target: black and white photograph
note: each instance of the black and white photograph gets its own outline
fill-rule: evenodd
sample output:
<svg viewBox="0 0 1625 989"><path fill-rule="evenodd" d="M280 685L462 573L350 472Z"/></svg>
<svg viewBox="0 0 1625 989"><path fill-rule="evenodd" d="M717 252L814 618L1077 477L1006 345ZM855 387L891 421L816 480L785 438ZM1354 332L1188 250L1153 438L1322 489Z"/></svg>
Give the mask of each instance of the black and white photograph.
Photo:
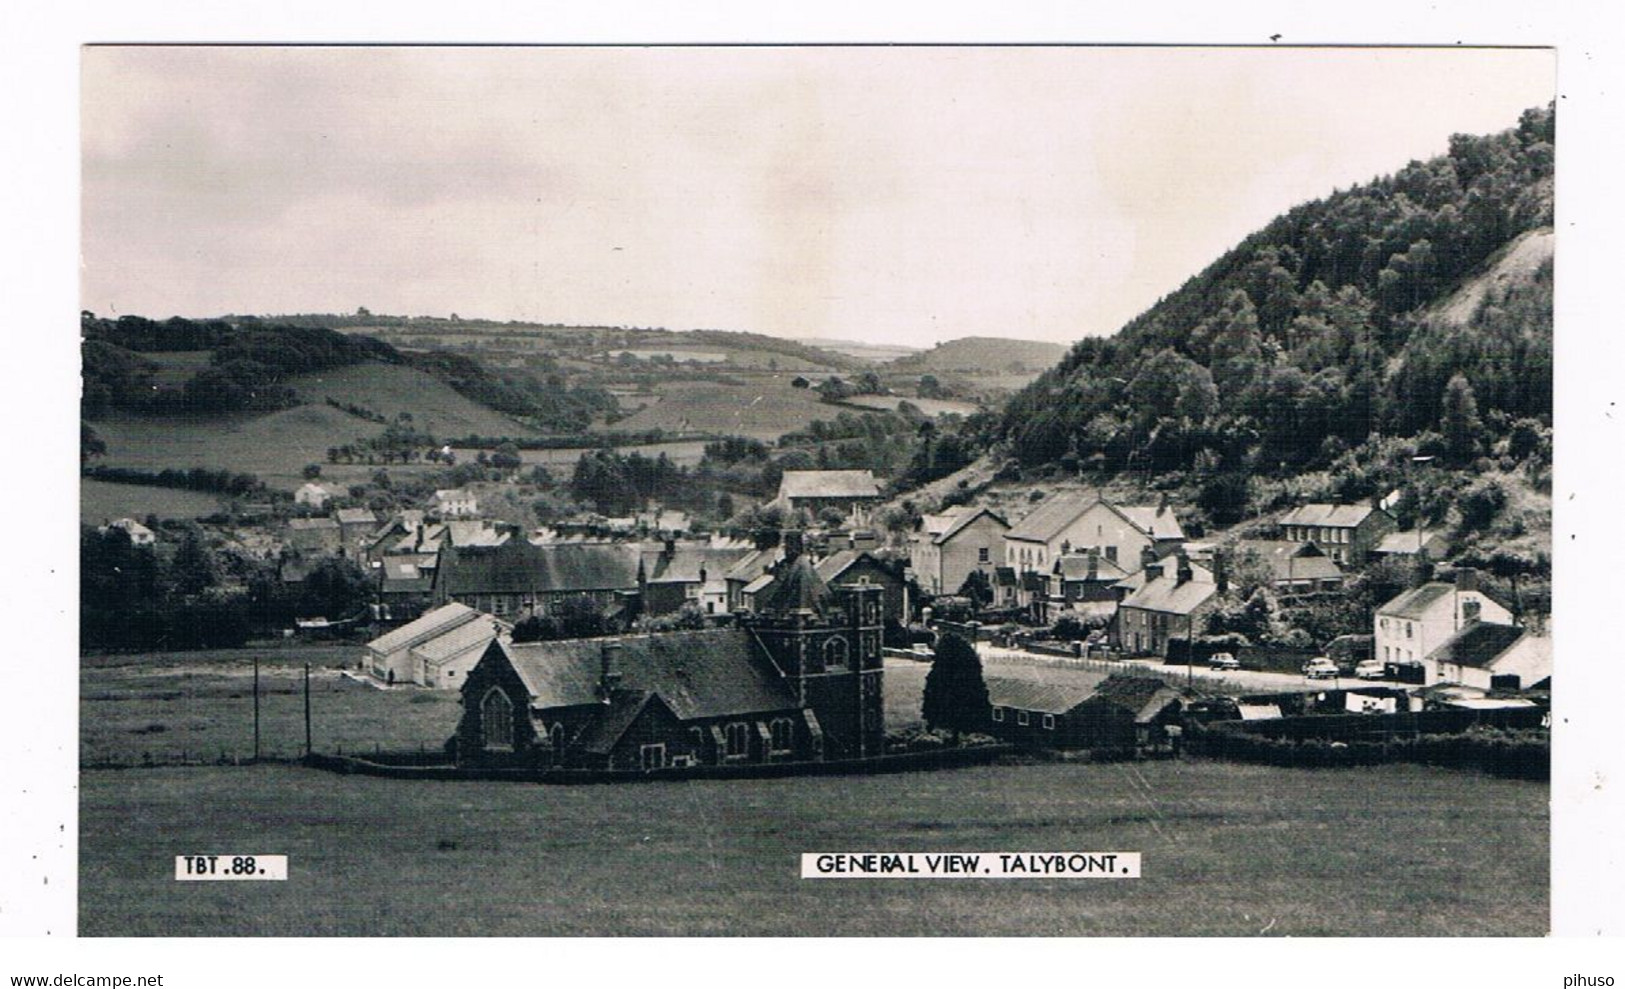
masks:
<svg viewBox="0 0 1625 989"><path fill-rule="evenodd" d="M86 936L925 935L1529 936L1549 929L1555 85L1551 48L91 46L82 51L79 931Z"/></svg>
<svg viewBox="0 0 1625 989"><path fill-rule="evenodd" d="M7 165L8 265L22 300L4 393L24 449L14 460L13 677L5 696L0 931L21 949L0 971L14 986L439 985L502 978L822 981L908 976L934 986L1018 978L1271 985L1613 986L1619 813L1611 674L1621 430L1608 256L1616 212L1607 38L1588 13L1384 5L1304 16L1265 4L1152 16L1017 4L999 18L950 2L936 12L667 9L491 11L477 0L462 11L401 10L27 7L4 79L23 148Z"/></svg>

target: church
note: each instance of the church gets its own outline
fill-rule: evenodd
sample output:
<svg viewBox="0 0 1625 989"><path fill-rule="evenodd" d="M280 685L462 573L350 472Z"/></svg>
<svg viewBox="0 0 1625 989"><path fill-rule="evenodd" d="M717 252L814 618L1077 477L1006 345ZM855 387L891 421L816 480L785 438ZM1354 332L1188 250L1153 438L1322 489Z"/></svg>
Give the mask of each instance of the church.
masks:
<svg viewBox="0 0 1625 989"><path fill-rule="evenodd" d="M730 628L519 644L493 641L462 685L462 716L453 744L459 765L639 770L681 767L866 758L884 752L881 586L870 584L827 585L794 539L767 598L758 602L758 612Z"/></svg>

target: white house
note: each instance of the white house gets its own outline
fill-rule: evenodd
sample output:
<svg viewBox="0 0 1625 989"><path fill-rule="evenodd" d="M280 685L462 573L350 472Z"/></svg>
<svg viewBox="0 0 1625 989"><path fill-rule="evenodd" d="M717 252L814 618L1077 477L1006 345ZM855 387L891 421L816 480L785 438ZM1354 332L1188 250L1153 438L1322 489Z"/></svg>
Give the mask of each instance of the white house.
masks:
<svg viewBox="0 0 1625 989"><path fill-rule="evenodd" d="M1103 558L1131 570L1139 567L1143 550L1150 547L1158 558L1168 555L1182 544L1186 536L1169 506L1117 506L1099 497L1079 492L1059 492L1046 500L1004 535L1005 563L1018 573L1031 572L1051 573L1056 559L1063 555L1096 550Z"/></svg>
<svg viewBox="0 0 1625 989"><path fill-rule="evenodd" d="M910 563L923 590L932 595L956 594L972 571L982 571L991 580L1003 554L1003 539L1010 526L1003 518L988 509L969 506L956 506L936 515L923 516L919 528L909 536Z"/></svg>
<svg viewBox="0 0 1625 989"><path fill-rule="evenodd" d="M1551 638L1518 627L1478 622L1462 629L1430 653L1424 662L1436 675L1438 680L1486 690L1499 688L1526 689L1550 677L1552 670Z"/></svg>
<svg viewBox="0 0 1625 989"><path fill-rule="evenodd" d="M1438 680L1437 668L1425 662L1431 653L1462 629L1475 622L1512 626L1512 616L1508 610L1478 589L1476 571L1464 569L1456 572L1454 582L1434 581L1404 592L1377 609L1374 621L1374 658L1384 662L1424 664L1427 684Z"/></svg>
<svg viewBox="0 0 1625 989"><path fill-rule="evenodd" d="M123 531L128 537L132 546L149 546L154 544L156 540L154 532L143 524L133 519L127 518L121 518L110 523L103 528L103 532L114 530Z"/></svg>
<svg viewBox="0 0 1625 989"><path fill-rule="evenodd" d="M307 482L296 490L294 497L295 504L306 505L318 510L323 509L328 501L335 497L335 491L323 485L313 482Z"/></svg>
<svg viewBox="0 0 1625 989"><path fill-rule="evenodd" d="M443 518L464 517L473 517L478 514L477 497L468 489L440 489L435 491L428 505L428 509Z"/></svg>

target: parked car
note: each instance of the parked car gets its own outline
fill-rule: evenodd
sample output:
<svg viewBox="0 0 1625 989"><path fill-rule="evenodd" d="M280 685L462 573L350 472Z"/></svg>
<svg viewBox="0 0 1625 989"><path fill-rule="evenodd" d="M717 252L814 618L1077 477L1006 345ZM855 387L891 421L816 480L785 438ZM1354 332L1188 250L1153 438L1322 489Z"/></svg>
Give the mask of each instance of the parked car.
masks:
<svg viewBox="0 0 1625 989"><path fill-rule="evenodd" d="M1364 680L1379 680L1385 677L1385 665L1382 661L1373 659L1359 661L1355 666L1354 673L1357 678Z"/></svg>
<svg viewBox="0 0 1625 989"><path fill-rule="evenodd" d="M1330 658L1321 656L1310 659L1302 668L1303 675L1310 679L1336 678L1339 674L1339 670L1336 664Z"/></svg>
<svg viewBox="0 0 1625 989"><path fill-rule="evenodd" d="M1239 662L1233 654L1226 652L1219 652L1211 655L1208 660L1209 668L1215 670L1237 670L1241 668Z"/></svg>

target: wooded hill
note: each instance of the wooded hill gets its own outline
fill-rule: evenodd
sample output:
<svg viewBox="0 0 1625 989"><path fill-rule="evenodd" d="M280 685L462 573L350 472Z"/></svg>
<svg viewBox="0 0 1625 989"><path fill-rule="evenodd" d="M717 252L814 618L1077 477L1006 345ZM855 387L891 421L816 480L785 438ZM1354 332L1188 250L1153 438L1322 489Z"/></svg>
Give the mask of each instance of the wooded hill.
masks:
<svg viewBox="0 0 1625 989"><path fill-rule="evenodd" d="M415 367L444 382L464 396L491 409L527 418L541 428L574 431L586 429L594 412L614 410L614 398L598 388L570 387L562 376L490 369L468 357L443 352L407 353L375 338L316 327L268 323L253 319L197 321L176 317L161 322L130 315L111 321L84 312L81 321L84 388L82 402L83 417L95 421L121 411L155 415L190 415L277 410L300 404L301 397L289 380L304 374L371 362ZM145 355L206 352L206 361L181 382L158 380L159 363Z"/></svg>
<svg viewBox="0 0 1625 989"><path fill-rule="evenodd" d="M1025 466L1066 462L1107 471L1136 470L1282 475L1325 468L1387 438L1410 438L1410 451L1437 454L1445 465L1465 466L1486 455L1517 456L1543 446L1548 459L1552 388L1550 237L1539 233L1552 225L1555 107L1528 109L1513 129L1492 136L1452 136L1447 154L1292 209L1247 239L1109 338L1084 338L1063 359L1010 401L997 431ZM1544 237L1546 251L1525 250L1531 239Z"/></svg>

